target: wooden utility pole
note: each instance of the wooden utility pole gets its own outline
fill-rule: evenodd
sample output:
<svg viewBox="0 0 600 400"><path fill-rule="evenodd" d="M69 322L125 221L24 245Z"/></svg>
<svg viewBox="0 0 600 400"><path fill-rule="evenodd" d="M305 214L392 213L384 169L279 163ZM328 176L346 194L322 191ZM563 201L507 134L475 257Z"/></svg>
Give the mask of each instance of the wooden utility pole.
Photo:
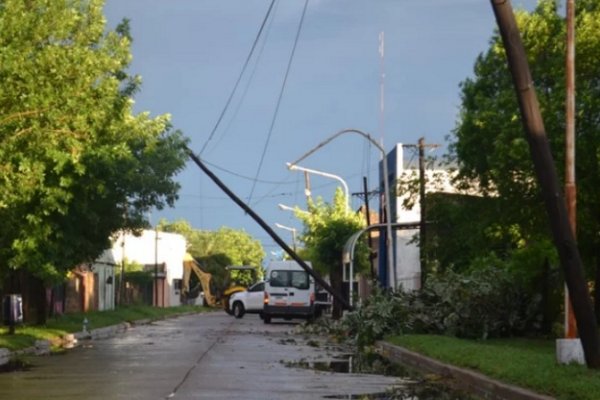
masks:
<svg viewBox="0 0 600 400"><path fill-rule="evenodd" d="M565 193L567 210L572 231L576 239L576 217L577 213L575 161L575 22L574 18L575 10L575 0L567 0L566 9L567 40L566 47L566 122L565 145ZM577 327L571 304L567 288L565 288L565 338L572 339L577 338Z"/></svg>
<svg viewBox="0 0 600 400"><path fill-rule="evenodd" d="M565 200L561 193L558 178L546 134L524 47L520 36L510 0L490 0L497 21L503 42L518 101L524 128L549 219L554 243L557 250L564 273L578 327L586 362L589 368L600 368L600 343L592 305L583 271L582 263L569 220Z"/></svg>
<svg viewBox="0 0 600 400"><path fill-rule="evenodd" d="M305 189L305 194L307 202L308 205L311 195L311 189L309 173L305 171L304 170Z"/></svg>
<svg viewBox="0 0 600 400"><path fill-rule="evenodd" d="M367 226L371 226L370 216L370 212L368 192L368 187L367 178L365 175L363 178L363 185L365 206L366 220ZM371 278L374 279L376 278L376 274L374 264L374 255L372 252L373 246L373 242L371 232L368 232L368 236L369 258L371 270Z"/></svg>
<svg viewBox="0 0 600 400"><path fill-rule="evenodd" d="M158 232L158 227L159 226L155 225L155 229L154 252L154 262L155 260L154 267L154 306L157 307L159 306L158 297L158 239L159 241Z"/></svg>
<svg viewBox="0 0 600 400"><path fill-rule="evenodd" d="M418 145L403 145L403 147L415 147L418 149L419 165L419 200L420 210L419 239L420 249L419 253L420 259L420 265L422 277L421 284L424 284L426 278L427 264L426 251L425 253L427 219L426 198L426 171L425 148L436 148L440 146L437 144L425 144L425 140L422 136L418 141Z"/></svg>
<svg viewBox="0 0 600 400"><path fill-rule="evenodd" d="M419 178L420 186L419 184L420 216L420 234L419 238L420 248L419 254L420 258L421 278L421 285L423 285L426 279L427 271L427 264L425 247L426 243L426 218L427 214L425 197L426 193L425 159L424 151L425 145L424 139L422 136L418 142L419 166Z"/></svg>

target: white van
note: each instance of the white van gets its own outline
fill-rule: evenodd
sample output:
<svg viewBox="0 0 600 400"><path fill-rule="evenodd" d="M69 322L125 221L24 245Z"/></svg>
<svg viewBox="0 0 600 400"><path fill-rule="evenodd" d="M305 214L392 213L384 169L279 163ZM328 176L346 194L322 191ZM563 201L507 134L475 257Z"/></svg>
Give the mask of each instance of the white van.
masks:
<svg viewBox="0 0 600 400"><path fill-rule="evenodd" d="M265 323L270 323L272 318L283 318L287 319L296 318L305 318L310 321L315 315L315 286L314 281L310 275L295 261L275 261L270 263L266 270L265 280L263 318ZM310 261L306 263L311 267Z"/></svg>

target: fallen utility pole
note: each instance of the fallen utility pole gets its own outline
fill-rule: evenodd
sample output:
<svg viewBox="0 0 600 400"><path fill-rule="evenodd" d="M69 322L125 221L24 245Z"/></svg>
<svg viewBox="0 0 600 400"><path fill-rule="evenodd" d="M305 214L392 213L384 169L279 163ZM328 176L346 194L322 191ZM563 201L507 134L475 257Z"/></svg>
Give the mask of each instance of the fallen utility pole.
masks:
<svg viewBox="0 0 600 400"><path fill-rule="evenodd" d="M534 164L534 168L540 185L551 228L554 243L558 252L576 319L587 366L596 369L600 368L600 342L591 301L583 272L582 262L569 221L565 200L561 192L555 167L545 130L525 51L511 5L510 0L491 0L492 6L506 51L510 71L517 96L523 124Z"/></svg>
<svg viewBox="0 0 600 400"><path fill-rule="evenodd" d="M201 170L222 190L239 206L257 222L282 249L306 271L309 275L313 277L315 281L335 298L346 310L353 310L353 307L346 301L342 295L334 290L330 285L314 272L312 268L307 265L270 227L266 222L238 197L215 175L204 165L198 156L197 156L188 148L186 148L188 155Z"/></svg>

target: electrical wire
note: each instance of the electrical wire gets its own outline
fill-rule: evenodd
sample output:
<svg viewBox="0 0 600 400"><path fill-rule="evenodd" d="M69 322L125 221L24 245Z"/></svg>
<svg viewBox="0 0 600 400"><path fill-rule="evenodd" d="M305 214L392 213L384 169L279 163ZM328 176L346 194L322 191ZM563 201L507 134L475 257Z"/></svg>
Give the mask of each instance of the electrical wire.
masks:
<svg viewBox="0 0 600 400"><path fill-rule="evenodd" d="M289 59L285 75L282 84L272 119L268 133L263 150L255 176L252 188L248 197L247 204L251 202L258 178L263 165L266 153L268 149L273 130L281 103L294 56L305 17L308 4L308 0L305 0L303 11L301 17L296 34L293 47Z"/></svg>
<svg viewBox="0 0 600 400"><path fill-rule="evenodd" d="M272 0L253 43L253 44L244 64L242 69L221 113L208 138L201 149L199 155L203 155L202 154L212 139L226 112L231 102L239 84L253 54L257 44L265 26L274 4L276 0Z"/></svg>
<svg viewBox="0 0 600 400"><path fill-rule="evenodd" d="M264 51L273 23L275 16L269 20L268 26L263 38L262 43L255 60L254 66L246 82L244 89L240 98L236 105L232 115L219 138L217 140L214 146L215 148L219 146L222 141L226 136L236 118L245 99L257 70L258 65ZM273 15L276 15L278 7L280 3L279 2L275 4L273 11Z"/></svg>
<svg viewBox="0 0 600 400"><path fill-rule="evenodd" d="M256 182L266 184L283 185L290 185L296 183L289 181L280 181L260 180L256 180L255 178L243 175L212 163L202 159L204 163L213 167L219 170L240 178L253 181L258 181Z"/></svg>

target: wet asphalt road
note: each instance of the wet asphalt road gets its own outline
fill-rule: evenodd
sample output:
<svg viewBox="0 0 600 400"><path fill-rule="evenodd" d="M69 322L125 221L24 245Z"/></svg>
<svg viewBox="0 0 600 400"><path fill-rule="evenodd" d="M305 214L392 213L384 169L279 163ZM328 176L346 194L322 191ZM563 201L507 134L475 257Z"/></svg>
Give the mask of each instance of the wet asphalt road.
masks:
<svg viewBox="0 0 600 400"><path fill-rule="evenodd" d="M255 315L248 315L239 321L221 311L176 318L134 327L124 333L109 339L81 342L78 347L60 355L36 357L27 360L33 364L31 370L0 374L0 399L23 400L48 399L74 400L91 399L313 399L381 392L390 387L402 385L402 379L375 375L322 372L286 366L303 361L322 361L341 357L343 350L324 342L322 338L312 338L294 331L296 324L275 320L273 324L266 325Z"/></svg>

